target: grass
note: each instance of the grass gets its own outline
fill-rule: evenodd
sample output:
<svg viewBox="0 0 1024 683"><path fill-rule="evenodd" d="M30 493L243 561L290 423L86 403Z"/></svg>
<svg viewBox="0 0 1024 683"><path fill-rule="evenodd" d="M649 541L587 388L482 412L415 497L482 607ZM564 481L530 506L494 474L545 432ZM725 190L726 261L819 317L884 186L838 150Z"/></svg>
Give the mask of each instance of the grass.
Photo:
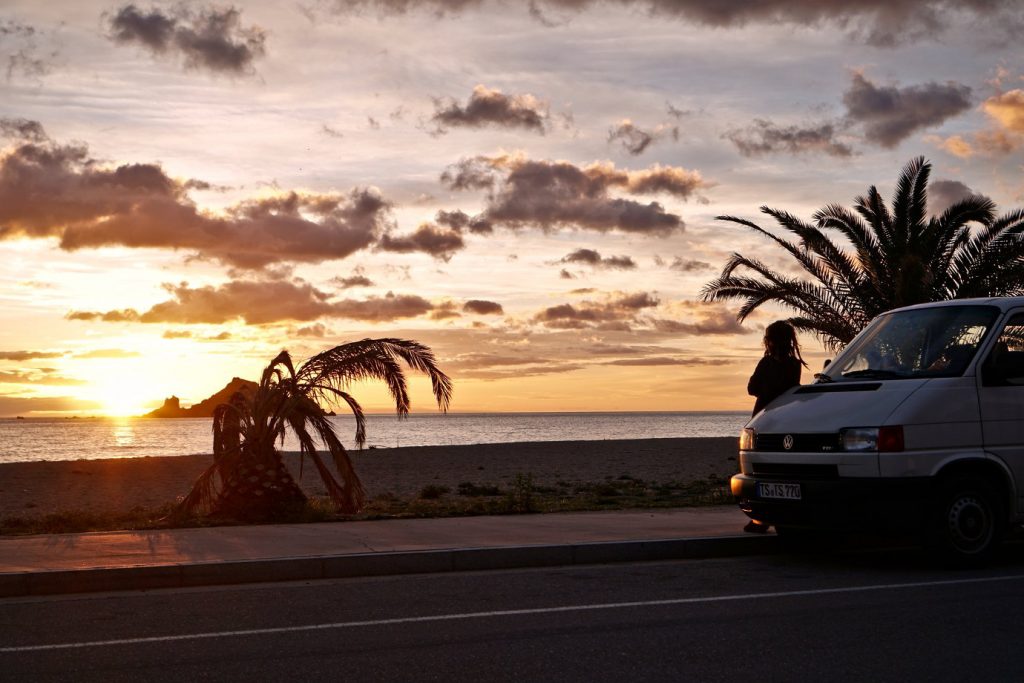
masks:
<svg viewBox="0 0 1024 683"><path fill-rule="evenodd" d="M446 486L427 485L416 495L407 498L386 492L371 499L358 515L340 515L333 510L328 499L314 498L273 518L272 523L303 523L332 521L465 516L686 507L726 504L733 501L727 479L710 476L705 480L652 482L625 475L596 482L577 482L559 481L551 486L537 485L530 473L518 473L506 487L485 483L461 482L454 493ZM0 517L0 535L71 533L92 531L158 529L210 526L237 524L236 520L205 517L174 518L170 514L173 506L169 504L157 509L136 509L116 514L95 514L71 511L37 517Z"/></svg>

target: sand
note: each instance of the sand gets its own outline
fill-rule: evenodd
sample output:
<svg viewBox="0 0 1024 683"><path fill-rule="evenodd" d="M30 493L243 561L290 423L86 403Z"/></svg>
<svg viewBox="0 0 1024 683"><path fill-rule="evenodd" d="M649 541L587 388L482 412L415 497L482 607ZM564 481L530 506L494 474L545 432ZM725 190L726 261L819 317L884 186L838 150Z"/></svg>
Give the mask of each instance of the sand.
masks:
<svg viewBox="0 0 1024 683"><path fill-rule="evenodd" d="M460 483L507 486L518 474L531 474L535 485L550 486L559 483L594 483L626 475L647 481L663 483L729 476L736 471L736 438L706 438L520 443L371 449L352 453L356 468L371 498L386 493L405 498L417 495L426 485L445 486L455 491ZM141 509L156 509L187 493L194 479L212 463L212 455L0 464L0 517L38 517L59 512L115 513ZM310 495L324 494L314 467L306 462L301 485ZM297 473L298 458L290 454L288 464Z"/></svg>

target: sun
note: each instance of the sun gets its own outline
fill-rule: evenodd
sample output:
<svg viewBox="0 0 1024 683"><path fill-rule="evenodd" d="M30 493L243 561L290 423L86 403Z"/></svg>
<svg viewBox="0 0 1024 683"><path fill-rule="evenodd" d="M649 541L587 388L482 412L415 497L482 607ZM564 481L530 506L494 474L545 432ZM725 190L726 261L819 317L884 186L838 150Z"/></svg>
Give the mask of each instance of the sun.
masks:
<svg viewBox="0 0 1024 683"><path fill-rule="evenodd" d="M116 417L140 416L149 411L147 407L147 401L151 401L152 397L146 394L144 388L138 388L129 383L107 383L95 385L90 393L92 397L100 406L100 412L107 416Z"/></svg>

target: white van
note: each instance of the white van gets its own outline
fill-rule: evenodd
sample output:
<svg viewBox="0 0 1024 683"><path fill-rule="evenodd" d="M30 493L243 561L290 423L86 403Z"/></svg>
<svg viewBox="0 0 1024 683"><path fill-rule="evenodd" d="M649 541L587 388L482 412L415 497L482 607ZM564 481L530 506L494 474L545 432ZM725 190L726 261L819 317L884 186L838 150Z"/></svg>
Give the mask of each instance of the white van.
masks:
<svg viewBox="0 0 1024 683"><path fill-rule="evenodd" d="M1022 520L1024 497L1024 297L948 301L901 308L876 317L811 384L792 388L751 419L740 436L740 472L731 479L731 489L742 510L753 519L774 525L781 536L796 536L809 529L882 529L923 532L925 541L955 564L975 564L989 558L1007 527Z"/></svg>

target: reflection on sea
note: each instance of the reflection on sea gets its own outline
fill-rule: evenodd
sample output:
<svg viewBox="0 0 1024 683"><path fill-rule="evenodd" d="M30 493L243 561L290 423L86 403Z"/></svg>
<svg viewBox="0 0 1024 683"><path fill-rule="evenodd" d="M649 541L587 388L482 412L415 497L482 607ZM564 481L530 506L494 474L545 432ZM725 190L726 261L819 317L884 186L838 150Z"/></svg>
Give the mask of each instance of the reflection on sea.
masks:
<svg viewBox="0 0 1024 683"><path fill-rule="evenodd" d="M114 442L118 448L131 448L135 446L135 437L134 420L129 419L119 419L112 424Z"/></svg>

